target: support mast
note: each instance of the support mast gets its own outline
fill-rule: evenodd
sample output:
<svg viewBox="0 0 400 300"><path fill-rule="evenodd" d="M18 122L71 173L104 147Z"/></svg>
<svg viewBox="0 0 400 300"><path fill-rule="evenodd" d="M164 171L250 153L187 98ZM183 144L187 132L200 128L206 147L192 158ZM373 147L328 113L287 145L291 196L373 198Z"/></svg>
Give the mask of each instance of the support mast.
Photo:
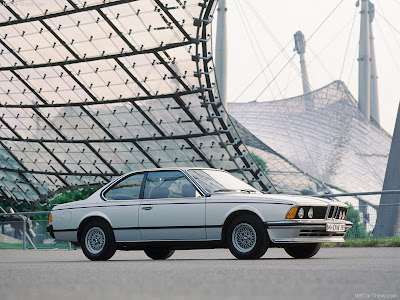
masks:
<svg viewBox="0 0 400 300"><path fill-rule="evenodd" d="M296 50L300 57L301 70L302 76L303 89L303 93L306 94L310 93L311 91L306 64L305 57L306 44L305 40L304 35L301 31L297 31L294 36L295 42L295 46L294 50L295 52Z"/></svg>
<svg viewBox="0 0 400 300"><path fill-rule="evenodd" d="M374 39L372 25L374 18L375 11L373 3L369 2L369 35L370 57L371 60L370 63L370 117L380 125L379 110L378 84L377 82L378 78L377 74L376 61L374 43Z"/></svg>
<svg viewBox="0 0 400 300"><path fill-rule="evenodd" d="M381 196L379 209L377 213L377 218L375 227L373 233L373 237L387 237L398 236L400 228L400 206L398 205L400 201L400 194L385 194ZM387 165L383 186L383 190L400 190L400 110L400 101L399 105L396 122L392 139L392 142Z"/></svg>
<svg viewBox="0 0 400 300"><path fill-rule="evenodd" d="M227 10L226 5L226 0L220 0L218 5L217 12L218 19L217 22L216 45L215 70L217 81L219 96L221 102L227 110L227 39L226 18L226 14Z"/></svg>
<svg viewBox="0 0 400 300"><path fill-rule="evenodd" d="M358 108L364 115L369 121L370 119L370 57L370 46L369 42L370 38L369 29L369 0L361 0L361 23L360 30L359 53L359 95ZM360 3L357 1L357 5Z"/></svg>

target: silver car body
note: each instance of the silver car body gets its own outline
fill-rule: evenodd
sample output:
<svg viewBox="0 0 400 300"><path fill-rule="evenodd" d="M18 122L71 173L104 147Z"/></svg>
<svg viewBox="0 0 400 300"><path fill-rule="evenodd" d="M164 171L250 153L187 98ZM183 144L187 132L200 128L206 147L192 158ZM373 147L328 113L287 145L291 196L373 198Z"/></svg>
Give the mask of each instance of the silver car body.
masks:
<svg viewBox="0 0 400 300"><path fill-rule="evenodd" d="M85 200L58 205L52 209L52 232L56 239L74 242L79 242L79 230L84 221L93 218L100 218L106 220L112 228L117 243L130 243L160 241L223 241L223 228L230 216L238 213L247 212L257 215L264 224L271 241L276 244L299 243L344 242L343 236L352 224L340 217L336 212L340 209L347 210L347 205L334 200L324 200L312 197L294 195L230 192L209 194L206 189L189 174L188 170L195 170L199 168L163 168L130 173L122 176L99 190ZM130 175L145 172L172 171L181 171L190 180L197 190L196 197L123 200L109 200L103 194L112 186ZM291 207L319 207L326 213L317 219L285 219ZM337 224L343 226L339 232L327 231L327 224Z"/></svg>

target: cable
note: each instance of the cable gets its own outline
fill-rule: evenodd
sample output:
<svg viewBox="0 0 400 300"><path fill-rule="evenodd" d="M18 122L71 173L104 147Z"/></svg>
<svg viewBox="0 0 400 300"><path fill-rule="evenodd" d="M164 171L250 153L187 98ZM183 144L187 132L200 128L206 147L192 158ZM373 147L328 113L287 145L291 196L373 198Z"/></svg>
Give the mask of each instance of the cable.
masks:
<svg viewBox="0 0 400 300"><path fill-rule="evenodd" d="M239 15L243 24L247 34L250 39L250 43L256 56L256 58L260 67L260 69L262 69L262 65L257 51L253 42L253 40L252 36L255 38L253 39L257 41L257 40L253 30L252 29L245 14L243 13L243 9L240 3L240 1L238 5L237 1L234 1L234 2L239 13ZM264 71L263 73L266 83L268 83L268 79ZM272 91L272 88L270 88L270 91L273 97L274 99L275 97ZM251 33L249 31L248 27L250 27ZM249 25L246 25L246 21L247 23ZM245 17L242 16L245 15ZM264 58L266 61L265 57Z"/></svg>
<svg viewBox="0 0 400 300"><path fill-rule="evenodd" d="M272 80L258 95L254 100L255 101L257 101L259 98L271 84L281 73L291 62L292 64L293 59L295 58L296 54L294 54L288 61L280 70Z"/></svg>
<svg viewBox="0 0 400 300"><path fill-rule="evenodd" d="M311 61L317 60L318 62L325 71L330 77L330 80L334 81L335 79L331 72L327 69L323 62L319 59L319 53L320 55L321 51L317 54L315 52L310 46L309 44L308 47L308 48L314 56L314 59Z"/></svg>
<svg viewBox="0 0 400 300"><path fill-rule="evenodd" d="M253 83L257 80L270 65L277 59L284 50L281 50L271 61L268 65L263 68L259 73L247 86L235 99L233 102L234 103L242 96ZM287 48L290 44L292 42L292 38L285 46L284 48Z"/></svg>
<svg viewBox="0 0 400 300"><path fill-rule="evenodd" d="M289 41L289 43L283 47L282 46L263 21L257 12L248 0L246 0L246 4L250 7L254 14L263 26L264 28L281 50L278 54L278 55L274 57L273 61L264 68L261 73L258 74L255 79L253 79L245 89L237 96L233 102L235 103L244 93L258 78L264 71L265 69L271 65L271 64L277 57L279 55L283 52L288 59L289 59L289 63L285 64L284 68L280 70L278 74L273 78L274 81L277 77L290 62L291 64L294 57L294 56L290 58L289 57L285 51L288 45L291 41ZM307 42L311 39L322 26L344 1L345 0L341 0L334 8L329 14L322 22L314 31L307 40ZM297 70L298 74L300 72L296 66L292 66ZM262 95L258 95L256 99L254 100L256 100ZM269 85L261 92L263 93Z"/></svg>
<svg viewBox="0 0 400 300"><path fill-rule="evenodd" d="M354 69L354 65L356 61L356 57L359 50L359 44L357 44L357 47L356 47L354 55L352 61L352 67L351 65L349 76L347 82L347 86L350 86L351 76Z"/></svg>
<svg viewBox="0 0 400 300"><path fill-rule="evenodd" d="M396 28L387 20L385 16L378 11L377 13L379 17L380 17L388 24L390 28L394 38L396 42L400 49L400 45L396 36L394 32L395 30L399 35L400 33L400 31ZM379 2L377 3L379 4L381 11L382 9L382 13L383 13L382 7L380 6Z"/></svg>
<svg viewBox="0 0 400 300"><path fill-rule="evenodd" d="M343 2L345 0L341 0L337 5L331 12L323 21L315 30L309 37L306 41L308 42L315 34L323 25L336 10Z"/></svg>
<svg viewBox="0 0 400 300"><path fill-rule="evenodd" d="M352 34L355 21L357 14L358 8L356 7L353 19L352 25L351 27L349 36L347 44L345 53L341 70L339 78L339 80L341 80L344 68L344 67L346 60L349 47Z"/></svg>
<svg viewBox="0 0 400 300"><path fill-rule="evenodd" d="M390 54L396 68L399 73L400 73L400 67L393 54L393 51L388 42L381 27L379 22L377 22L379 32L380 32L386 46Z"/></svg>

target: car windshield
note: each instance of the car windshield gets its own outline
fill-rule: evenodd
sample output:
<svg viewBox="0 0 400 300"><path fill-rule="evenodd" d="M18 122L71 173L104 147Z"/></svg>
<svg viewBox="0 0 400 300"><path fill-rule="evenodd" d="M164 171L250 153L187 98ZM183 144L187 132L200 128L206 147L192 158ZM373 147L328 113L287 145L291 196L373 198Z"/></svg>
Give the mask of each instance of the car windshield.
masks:
<svg viewBox="0 0 400 300"><path fill-rule="evenodd" d="M208 192L212 194L222 192L232 192L255 193L259 193L256 189L225 171L214 170L198 169L192 169L187 172L196 179Z"/></svg>

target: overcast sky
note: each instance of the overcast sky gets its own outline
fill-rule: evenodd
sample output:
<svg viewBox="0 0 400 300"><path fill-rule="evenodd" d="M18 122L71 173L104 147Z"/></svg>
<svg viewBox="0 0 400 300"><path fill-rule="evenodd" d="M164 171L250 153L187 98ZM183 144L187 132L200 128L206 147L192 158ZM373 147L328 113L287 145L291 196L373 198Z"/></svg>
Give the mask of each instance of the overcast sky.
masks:
<svg viewBox="0 0 400 300"><path fill-rule="evenodd" d="M354 97L358 100L358 44L360 28L360 9L355 6L356 0L281 0L277 1L255 0L227 0L228 13L227 17L228 31L228 102L265 101L290 97L302 94L301 78L299 74L300 65L298 54L293 58L292 63L288 63L295 53L293 36L296 31L301 30L304 34L307 41L306 59L312 88L317 89L339 78L346 83ZM372 0L376 11L373 25L378 75L381 125L392 135L400 96L400 0ZM270 64L265 71L253 84L249 85L263 69ZM324 21L333 10L332 15ZM217 22L213 22L214 30Z"/></svg>

